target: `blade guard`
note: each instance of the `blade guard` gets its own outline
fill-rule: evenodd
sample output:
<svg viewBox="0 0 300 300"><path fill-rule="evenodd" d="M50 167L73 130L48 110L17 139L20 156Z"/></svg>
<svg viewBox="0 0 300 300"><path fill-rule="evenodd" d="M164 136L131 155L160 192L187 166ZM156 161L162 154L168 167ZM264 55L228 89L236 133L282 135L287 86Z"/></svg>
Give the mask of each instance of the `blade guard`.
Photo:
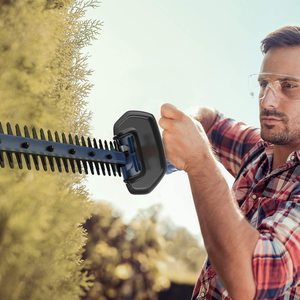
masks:
<svg viewBox="0 0 300 300"><path fill-rule="evenodd" d="M134 175L124 179L125 182L130 193L135 194L143 194L150 193L157 185L165 174L167 168L165 155L159 129L155 119L153 115L149 113L141 111L128 111L120 117L114 125L113 130L115 137L114 137L123 147L125 141L125 146L132 149L132 145L127 145L128 137L129 135L134 137L134 143L136 153L138 160L137 164L141 166L141 171Z"/></svg>

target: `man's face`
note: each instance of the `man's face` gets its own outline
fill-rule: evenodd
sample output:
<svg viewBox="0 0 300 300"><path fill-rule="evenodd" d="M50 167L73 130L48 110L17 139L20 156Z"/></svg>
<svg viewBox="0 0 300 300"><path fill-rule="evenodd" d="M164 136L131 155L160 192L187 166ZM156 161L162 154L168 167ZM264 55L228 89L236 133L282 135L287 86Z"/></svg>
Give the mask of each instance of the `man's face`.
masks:
<svg viewBox="0 0 300 300"><path fill-rule="evenodd" d="M299 101L295 100L298 97L292 99L288 96L290 92L295 93L295 87L281 82L287 76L275 75L278 74L283 74L300 78L300 46L294 46L292 47L287 47L275 48L268 51L264 58L260 72L263 73L269 73L266 80L260 85L265 86L270 82L272 83L265 89L263 98L260 102L260 113L261 135L264 140L276 145L286 145L292 148L296 147L300 147L300 93L299 96ZM298 87L300 91L300 81Z"/></svg>

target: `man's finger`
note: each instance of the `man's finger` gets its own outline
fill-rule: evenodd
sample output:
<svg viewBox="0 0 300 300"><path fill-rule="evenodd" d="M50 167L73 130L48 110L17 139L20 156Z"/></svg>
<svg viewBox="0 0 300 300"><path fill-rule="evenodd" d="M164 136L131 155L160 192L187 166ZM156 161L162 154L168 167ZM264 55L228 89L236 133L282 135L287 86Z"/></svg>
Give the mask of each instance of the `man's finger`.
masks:
<svg viewBox="0 0 300 300"><path fill-rule="evenodd" d="M184 114L183 112L179 110L173 105L169 103L166 103L161 106L161 116L166 118L175 119L180 119Z"/></svg>
<svg viewBox="0 0 300 300"><path fill-rule="evenodd" d="M174 120L170 119L171 118L161 117L159 120L159 124L162 129L167 130L171 130L174 126Z"/></svg>

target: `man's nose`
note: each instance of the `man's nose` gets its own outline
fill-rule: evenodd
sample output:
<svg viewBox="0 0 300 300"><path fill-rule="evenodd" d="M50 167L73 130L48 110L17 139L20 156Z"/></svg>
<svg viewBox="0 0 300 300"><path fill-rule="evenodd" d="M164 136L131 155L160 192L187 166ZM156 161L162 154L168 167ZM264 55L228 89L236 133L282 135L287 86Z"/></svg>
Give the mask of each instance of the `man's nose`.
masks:
<svg viewBox="0 0 300 300"><path fill-rule="evenodd" d="M280 96L279 93L272 83L268 83L267 87L265 88L263 96L260 98L260 102L262 106L267 107L277 107L279 103L280 99L279 100Z"/></svg>

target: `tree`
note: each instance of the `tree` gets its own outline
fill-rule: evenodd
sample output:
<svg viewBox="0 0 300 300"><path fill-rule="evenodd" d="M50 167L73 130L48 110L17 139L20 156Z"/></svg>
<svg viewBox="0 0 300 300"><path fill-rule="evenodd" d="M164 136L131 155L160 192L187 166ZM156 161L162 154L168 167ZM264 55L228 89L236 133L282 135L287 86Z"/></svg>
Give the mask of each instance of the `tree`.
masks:
<svg viewBox="0 0 300 300"><path fill-rule="evenodd" d="M159 267L161 262L164 257L164 252L162 246L163 241L157 230L156 217L151 213L155 212L150 210L140 214L133 220L129 224L125 224L120 216L107 204L99 201L93 211L92 217L88 219L84 225L88 233L88 240L83 258L87 261L87 269L89 274L93 276L93 286L82 299L87 300L110 300L114 299L123 300L157 300L157 292L164 288L168 287L169 283L167 278L161 274Z"/></svg>
<svg viewBox="0 0 300 300"><path fill-rule="evenodd" d="M206 252L203 246L201 246L198 239L194 236L185 228L176 226L169 220L160 223L160 232L165 240L165 250L168 255L164 267L163 271L168 277L172 281L176 283L189 284L194 284L199 274L200 269L206 257Z"/></svg>

